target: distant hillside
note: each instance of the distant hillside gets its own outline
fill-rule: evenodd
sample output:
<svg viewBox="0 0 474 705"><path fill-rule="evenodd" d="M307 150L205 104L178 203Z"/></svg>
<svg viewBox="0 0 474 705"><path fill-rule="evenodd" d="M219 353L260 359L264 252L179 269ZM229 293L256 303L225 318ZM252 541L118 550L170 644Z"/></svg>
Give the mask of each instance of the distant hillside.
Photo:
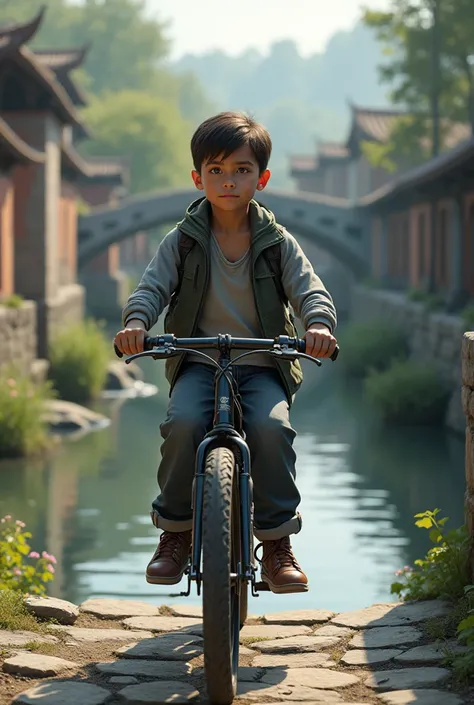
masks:
<svg viewBox="0 0 474 705"><path fill-rule="evenodd" d="M218 110L231 109L245 110L264 122L271 132L275 148L271 164L274 185L289 186L288 154L314 152L316 139L344 139L348 116L347 103L349 99L360 105L380 107L388 104L386 86L381 86L378 79L377 66L382 59L381 49L370 30L359 24L350 31L341 31L332 36L323 53L304 58L299 55L296 44L289 39L273 44L267 57L255 50L249 50L237 57L231 57L220 51L199 55L187 55L170 65L175 72L192 71L200 80L209 98Z"/></svg>

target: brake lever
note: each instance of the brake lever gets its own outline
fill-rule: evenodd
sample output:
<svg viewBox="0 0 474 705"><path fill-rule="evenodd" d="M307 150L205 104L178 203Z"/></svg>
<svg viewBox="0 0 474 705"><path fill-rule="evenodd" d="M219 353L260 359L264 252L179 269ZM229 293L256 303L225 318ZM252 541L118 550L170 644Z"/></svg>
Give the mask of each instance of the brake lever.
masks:
<svg viewBox="0 0 474 705"><path fill-rule="evenodd" d="M319 366L323 365L320 360L304 353L299 352L294 350L287 350L276 349L269 351L272 355L288 360L297 360L301 358L307 359L313 362Z"/></svg>
<svg viewBox="0 0 474 705"><path fill-rule="evenodd" d="M142 357L149 356L155 359L162 359L174 356L180 353L176 348L168 347L164 347L162 348L155 348L151 350L138 353L132 355L125 359L125 364L128 364L134 360Z"/></svg>

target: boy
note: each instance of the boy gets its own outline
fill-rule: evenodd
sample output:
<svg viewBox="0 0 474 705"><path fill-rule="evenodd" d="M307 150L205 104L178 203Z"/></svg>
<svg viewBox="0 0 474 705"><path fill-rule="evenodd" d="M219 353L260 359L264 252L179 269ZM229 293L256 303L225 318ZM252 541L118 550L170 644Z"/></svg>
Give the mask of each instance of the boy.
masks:
<svg viewBox="0 0 474 705"><path fill-rule="evenodd" d="M180 337L214 336L225 332L237 337L272 337L286 333L297 335L288 312L287 299L305 327L306 351L314 357L330 357L335 349L336 312L331 298L294 238L275 222L273 214L253 199L256 191L263 191L271 175L267 167L273 144L266 129L245 114L227 112L211 117L199 126L191 141L194 184L205 196L190 205L183 220L164 238L135 291L130 296L123 310L124 329L116 335L114 343L126 355L143 351L144 337L169 303L164 330ZM296 510L301 498L295 484L294 431L289 422L289 409L302 378L299 364L273 360L264 354L242 359L234 368L242 402L246 439L251 452L254 493L254 534L263 543L262 578L274 593L307 592L308 582L292 551L289 536L301 530L301 517ZM192 521L191 494L196 448L212 424L214 399L213 386L215 368L197 356L188 354L184 360L175 357L167 361L167 375L171 388L167 417L160 429L163 440L158 476L160 493L153 503L151 515L155 526L163 530L157 549L146 569L148 583L172 585L181 581L190 550ZM268 262L268 252L278 247L281 275L277 277ZM183 235L191 245L183 261Z"/></svg>

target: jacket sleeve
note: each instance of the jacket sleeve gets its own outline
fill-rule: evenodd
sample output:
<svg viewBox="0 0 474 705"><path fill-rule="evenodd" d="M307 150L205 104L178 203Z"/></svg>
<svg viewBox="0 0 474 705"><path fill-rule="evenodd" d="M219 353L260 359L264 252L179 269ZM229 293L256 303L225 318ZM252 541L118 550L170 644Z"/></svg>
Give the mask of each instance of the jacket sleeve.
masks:
<svg viewBox="0 0 474 705"><path fill-rule="evenodd" d="M294 237L285 231L285 239L281 247L282 286L296 315L301 321L306 331L312 324L321 323L328 326L332 333L337 326L337 314L332 298L319 277L314 271L311 263Z"/></svg>
<svg viewBox="0 0 474 705"><path fill-rule="evenodd" d="M159 246L155 255L147 267L137 287L129 297L122 311L122 316L124 327L130 319L138 319L144 322L147 330L151 329L156 323L160 315L169 302L172 294L178 286L180 257L179 248L179 232L176 227L165 236Z"/></svg>

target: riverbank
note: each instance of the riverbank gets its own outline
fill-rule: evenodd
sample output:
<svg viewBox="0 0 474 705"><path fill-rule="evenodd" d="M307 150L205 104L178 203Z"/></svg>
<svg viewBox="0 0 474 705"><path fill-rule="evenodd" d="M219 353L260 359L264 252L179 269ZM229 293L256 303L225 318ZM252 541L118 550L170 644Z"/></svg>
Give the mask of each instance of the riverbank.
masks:
<svg viewBox="0 0 474 705"><path fill-rule="evenodd" d="M440 601L401 604L383 604L339 614L320 608L249 617L241 633L241 644L238 703L296 702L404 705L410 703L421 705L461 705L472 701L474 690L454 688L450 670L443 665L449 644L433 639L434 625L449 612L449 605ZM83 705L206 702L203 672L201 609L184 603L171 606L121 600L93 599L76 606L61 600L34 598L30 609L43 617L53 617L58 622L37 633L0 631L0 705L29 705L40 700L43 705L62 705L69 702Z"/></svg>

